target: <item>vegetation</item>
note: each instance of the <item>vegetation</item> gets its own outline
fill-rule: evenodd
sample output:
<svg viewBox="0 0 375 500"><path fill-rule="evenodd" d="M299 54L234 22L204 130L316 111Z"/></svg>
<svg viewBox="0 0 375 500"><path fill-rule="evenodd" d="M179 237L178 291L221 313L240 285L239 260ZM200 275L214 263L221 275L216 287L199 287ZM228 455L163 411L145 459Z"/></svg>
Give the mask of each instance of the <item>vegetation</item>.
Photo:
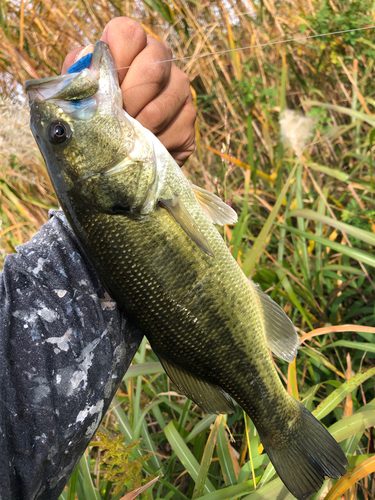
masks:
<svg viewBox="0 0 375 500"><path fill-rule="evenodd" d="M198 114L196 129L197 151L184 169L190 179L230 201L239 214L239 224L221 230L242 269L285 308L301 336L301 348L296 361L290 365L276 358L276 366L289 391L319 417L345 450L350 463L349 474L337 482L327 481L314 499L375 499L375 448L374 444L375 408L375 253L374 166L373 151L375 132L375 47L372 29L270 45L266 44L324 33L373 26L375 15L372 0L302 0L214 1L202 4L197 0L160 0L0 1L0 86L4 97L0 107L0 175L1 259L33 235L47 218L47 209L57 204L46 170L27 130L22 85L25 80L59 73L67 49L96 40L107 22L116 15L128 15L140 21L150 35L166 40L180 60L176 63L189 74ZM118 499L161 473L163 477L141 496L152 499L257 500L292 498L274 472L253 425L240 409L231 417L207 415L176 393L151 350L144 341L114 400L97 436L81 461L61 499ZM253 48L223 53L218 52L249 46Z"/></svg>

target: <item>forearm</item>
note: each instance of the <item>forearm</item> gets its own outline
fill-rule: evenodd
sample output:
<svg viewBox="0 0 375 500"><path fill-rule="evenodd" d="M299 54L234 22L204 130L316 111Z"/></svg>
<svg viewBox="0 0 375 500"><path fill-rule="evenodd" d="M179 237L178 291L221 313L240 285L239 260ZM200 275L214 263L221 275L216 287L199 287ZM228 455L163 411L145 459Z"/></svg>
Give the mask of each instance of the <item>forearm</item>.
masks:
<svg viewBox="0 0 375 500"><path fill-rule="evenodd" d="M18 248L18 253L7 257L0 279L0 445L0 496L2 500L57 499L62 489L96 430L139 345L142 335L123 318L114 302L108 297L91 264L84 254L62 212L56 212L53 217L30 242Z"/></svg>

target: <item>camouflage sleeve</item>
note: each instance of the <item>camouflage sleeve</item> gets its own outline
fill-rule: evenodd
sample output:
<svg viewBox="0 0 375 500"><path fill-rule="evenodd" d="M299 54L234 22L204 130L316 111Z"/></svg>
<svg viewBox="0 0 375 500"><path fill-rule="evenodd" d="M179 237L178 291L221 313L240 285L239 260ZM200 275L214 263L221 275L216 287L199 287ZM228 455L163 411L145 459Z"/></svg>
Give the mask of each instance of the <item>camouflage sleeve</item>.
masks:
<svg viewBox="0 0 375 500"><path fill-rule="evenodd" d="M101 421L138 347L142 337L139 331L131 327L105 291L62 212L54 210L52 217L30 241L17 249L18 253L7 256L0 280L0 500L53 500L57 499Z"/></svg>

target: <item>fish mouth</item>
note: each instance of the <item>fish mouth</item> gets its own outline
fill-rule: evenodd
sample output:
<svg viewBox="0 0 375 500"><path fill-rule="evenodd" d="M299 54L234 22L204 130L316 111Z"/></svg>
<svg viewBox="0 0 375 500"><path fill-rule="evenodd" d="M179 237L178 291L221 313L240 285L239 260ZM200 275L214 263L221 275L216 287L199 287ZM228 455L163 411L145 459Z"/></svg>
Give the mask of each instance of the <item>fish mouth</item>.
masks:
<svg viewBox="0 0 375 500"><path fill-rule="evenodd" d="M89 67L79 72L26 81L24 85L28 95L30 106L34 101L41 102L48 100L57 100L76 101L88 98L92 96L100 90L105 94L110 95L116 95L119 89L118 74L112 55L108 46L104 42L100 41L95 44L91 62Z"/></svg>
<svg viewBox="0 0 375 500"><path fill-rule="evenodd" d="M90 70L85 69L78 73L75 73L50 77L36 80L29 80L25 82L25 89L28 95L30 106L33 101L42 102L46 100L78 100L93 95L99 88L98 82Z"/></svg>

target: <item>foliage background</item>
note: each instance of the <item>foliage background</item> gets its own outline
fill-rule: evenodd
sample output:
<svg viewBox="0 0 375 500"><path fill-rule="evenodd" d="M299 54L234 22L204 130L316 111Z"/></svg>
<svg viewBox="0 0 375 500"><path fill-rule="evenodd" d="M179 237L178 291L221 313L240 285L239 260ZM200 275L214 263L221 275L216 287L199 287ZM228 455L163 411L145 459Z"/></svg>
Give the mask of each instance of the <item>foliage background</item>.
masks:
<svg viewBox="0 0 375 500"><path fill-rule="evenodd" d="M375 324L374 187L373 162L375 87L375 29L369 29L282 43L290 39L375 25L374 3L368 0L212 1L110 0L0 0L0 259L34 235L57 202L45 168L28 129L22 84L25 80L58 74L68 49L97 40L109 19L123 14L137 19L149 34L170 44L180 67L189 74L198 116L196 127L197 150L184 169L189 179L230 201L239 214L239 224L221 230L237 261L284 309L296 325L301 336L311 331L316 334L305 337L296 362L290 365L275 359L276 366L289 391L328 425L350 459L349 474L336 483L328 480L315 498L374 499L374 424ZM240 410L228 418L206 415L175 392L148 345L144 342L97 436L78 466L62 499L117 499L162 472L163 478L142 496L146 498L267 499L291 497L276 477L261 446L255 428ZM202 55L249 46L253 48L217 54ZM299 110L307 120L287 110Z"/></svg>

